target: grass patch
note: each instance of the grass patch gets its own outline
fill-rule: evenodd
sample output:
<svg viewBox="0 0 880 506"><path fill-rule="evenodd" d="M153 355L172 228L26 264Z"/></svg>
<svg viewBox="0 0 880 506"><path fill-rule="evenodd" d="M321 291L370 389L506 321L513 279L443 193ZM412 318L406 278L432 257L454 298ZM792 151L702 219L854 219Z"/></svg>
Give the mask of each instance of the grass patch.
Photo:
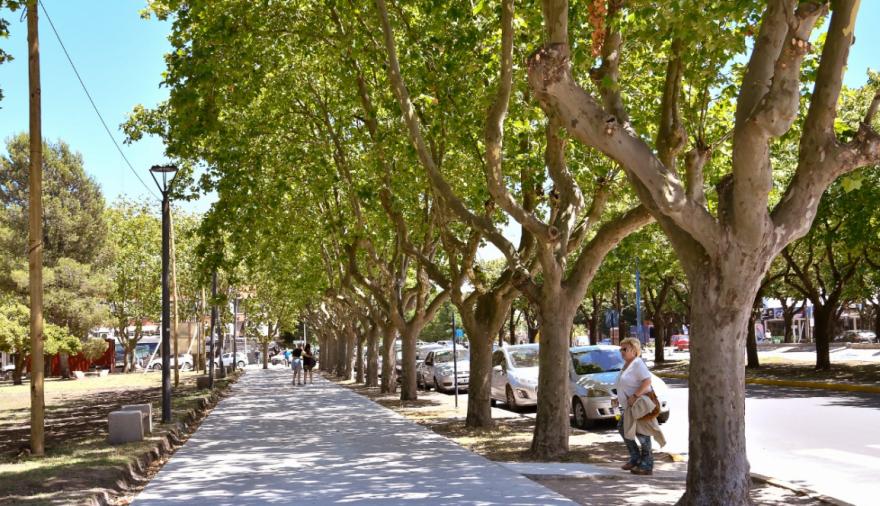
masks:
<svg viewBox="0 0 880 506"><path fill-rule="evenodd" d="M859 362L848 362L832 363L830 370L815 370L815 363L809 362L788 360L783 357L767 357L761 359L760 367L756 369L746 369L746 377L750 379L763 379L818 382L833 384L856 385L877 385L880 380L880 364ZM653 371L688 375L689 361L670 361L661 363L655 363Z"/></svg>

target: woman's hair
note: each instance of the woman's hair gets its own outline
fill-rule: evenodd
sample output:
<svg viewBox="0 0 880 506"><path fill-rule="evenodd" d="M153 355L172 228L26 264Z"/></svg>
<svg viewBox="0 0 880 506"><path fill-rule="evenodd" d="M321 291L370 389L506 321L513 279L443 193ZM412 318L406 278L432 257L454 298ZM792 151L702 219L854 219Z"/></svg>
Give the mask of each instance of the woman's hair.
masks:
<svg viewBox="0 0 880 506"><path fill-rule="evenodd" d="M310 343L307 343L305 346L305 351L309 352L311 351L311 347Z"/></svg>
<svg viewBox="0 0 880 506"><path fill-rule="evenodd" d="M641 352L641 344L639 340L635 338L631 337L623 339L620 343L620 348L630 348L636 351L636 356L640 356Z"/></svg>

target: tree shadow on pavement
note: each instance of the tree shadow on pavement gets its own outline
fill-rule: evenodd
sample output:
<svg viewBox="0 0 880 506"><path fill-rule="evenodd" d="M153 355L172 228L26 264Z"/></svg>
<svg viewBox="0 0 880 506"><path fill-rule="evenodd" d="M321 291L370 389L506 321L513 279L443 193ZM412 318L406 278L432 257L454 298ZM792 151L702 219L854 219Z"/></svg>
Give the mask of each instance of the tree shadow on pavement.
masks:
<svg viewBox="0 0 880 506"><path fill-rule="evenodd" d="M316 377L315 385L280 387L281 378L271 371L246 376L234 388L235 395L221 402L199 429L137 497L137 505L194 504L232 504L301 503L330 504L353 503L394 504L567 504L567 500L509 471L396 414L390 413L360 395Z"/></svg>
<svg viewBox="0 0 880 506"><path fill-rule="evenodd" d="M559 493L575 499L578 504L591 506L620 505L660 505L675 504L681 497L685 489L685 482L659 479L655 477L649 478L630 479L624 476L620 478L603 476L596 478L566 479L539 479L535 481ZM820 501L797 494L789 490L767 485L761 482L753 482L751 493L752 505L813 505L824 504Z"/></svg>

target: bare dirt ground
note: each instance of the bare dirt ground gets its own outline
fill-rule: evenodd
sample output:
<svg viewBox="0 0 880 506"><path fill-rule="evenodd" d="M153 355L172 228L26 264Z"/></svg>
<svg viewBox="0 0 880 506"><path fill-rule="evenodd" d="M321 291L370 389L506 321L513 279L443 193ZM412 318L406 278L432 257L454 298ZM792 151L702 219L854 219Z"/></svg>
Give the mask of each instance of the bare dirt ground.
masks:
<svg viewBox="0 0 880 506"><path fill-rule="evenodd" d="M687 464L681 456L655 450L655 474L651 477L635 476L618 468L626 459L626 449L617 432L615 424L610 423L588 432L572 428L569 453L558 462L592 464L601 468L601 475L586 477L558 476L542 474L525 474L530 478L582 505L637 504L675 504L684 492ZM455 408L453 395L434 392L420 392L418 401L400 401L398 393L381 393L377 387L369 387L329 375L325 377L366 397L493 461L502 462L538 462L528 453L534 427L535 408L515 412L505 409L503 403L491 410L497 426L491 429L472 429L465 426L467 393L459 394L459 406ZM824 504L821 500L802 495L787 488L755 480L752 490L752 502L761 505L803 505Z"/></svg>
<svg viewBox="0 0 880 506"><path fill-rule="evenodd" d="M182 373L179 387L173 393L173 423L166 426L157 422L161 419L161 374L144 373L110 375L102 378L89 378L73 381L46 381L45 457L30 456L29 397L28 385L14 386L8 383L0 385L0 464L0 504L54 505L78 503L102 489L113 489L132 459L154 448L171 427L191 409L196 408L199 400L208 393L195 387L196 373ZM140 442L118 445L107 445L107 414L123 405L148 402L153 405L153 433Z"/></svg>

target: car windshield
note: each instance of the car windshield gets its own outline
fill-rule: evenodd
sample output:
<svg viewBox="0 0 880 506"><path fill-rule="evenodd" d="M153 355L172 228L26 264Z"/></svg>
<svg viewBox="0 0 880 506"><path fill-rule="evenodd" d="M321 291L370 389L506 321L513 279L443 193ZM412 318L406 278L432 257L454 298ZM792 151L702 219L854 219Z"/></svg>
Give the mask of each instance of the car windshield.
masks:
<svg viewBox="0 0 880 506"><path fill-rule="evenodd" d="M434 362L436 363L453 362L453 351L442 351L440 352L435 352L434 357ZM465 350L456 350L456 357L458 361L469 360L469 351Z"/></svg>
<svg viewBox="0 0 880 506"><path fill-rule="evenodd" d="M526 348L508 351L512 367L517 368L538 367L538 348Z"/></svg>
<svg viewBox="0 0 880 506"><path fill-rule="evenodd" d="M572 361L576 374L580 375L615 371L619 371L623 368L624 361L619 352L615 350L590 350L581 352L572 353Z"/></svg>

